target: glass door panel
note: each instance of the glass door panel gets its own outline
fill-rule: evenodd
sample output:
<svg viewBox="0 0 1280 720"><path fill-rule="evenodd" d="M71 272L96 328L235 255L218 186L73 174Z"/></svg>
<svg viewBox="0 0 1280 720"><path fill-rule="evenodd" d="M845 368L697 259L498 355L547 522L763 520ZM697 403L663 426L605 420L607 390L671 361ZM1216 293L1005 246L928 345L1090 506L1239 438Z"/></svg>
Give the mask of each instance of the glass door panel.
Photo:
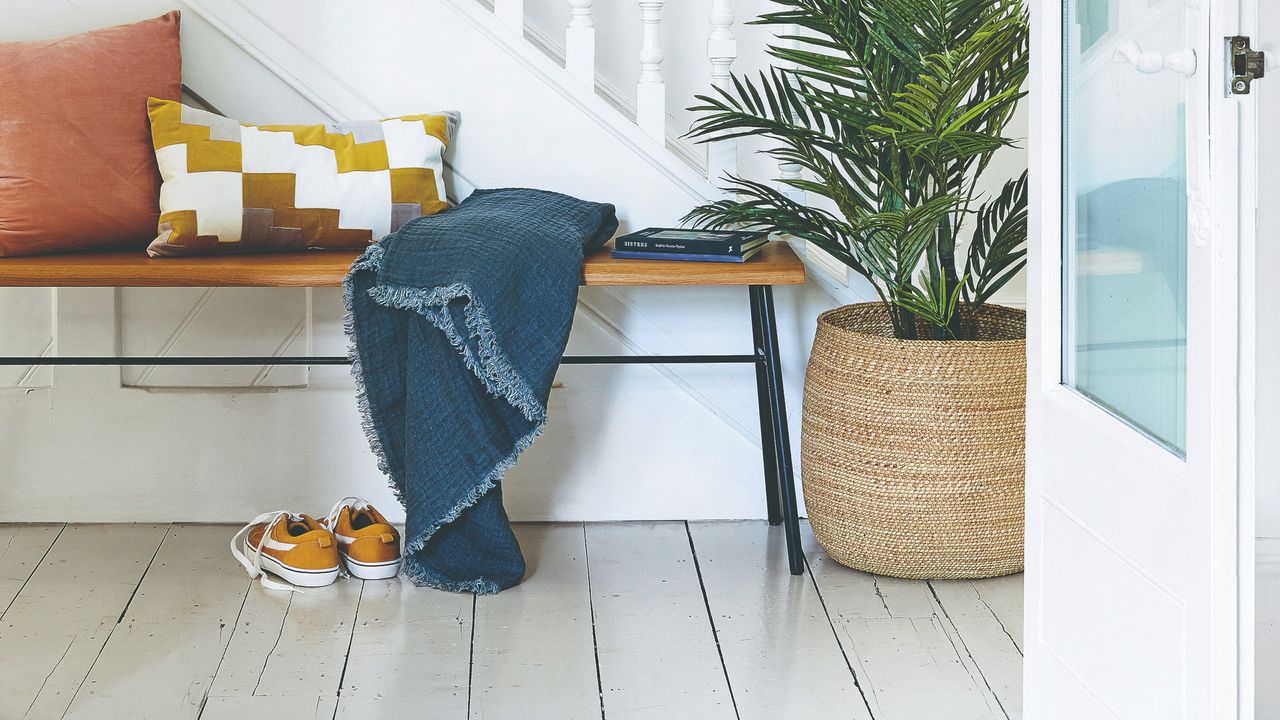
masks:
<svg viewBox="0 0 1280 720"><path fill-rule="evenodd" d="M1064 295L1063 382L1179 454L1184 453L1186 428L1187 206L1186 104L1189 75L1196 72L1197 58L1188 47L1183 0L1066 0L1064 24Z"/></svg>

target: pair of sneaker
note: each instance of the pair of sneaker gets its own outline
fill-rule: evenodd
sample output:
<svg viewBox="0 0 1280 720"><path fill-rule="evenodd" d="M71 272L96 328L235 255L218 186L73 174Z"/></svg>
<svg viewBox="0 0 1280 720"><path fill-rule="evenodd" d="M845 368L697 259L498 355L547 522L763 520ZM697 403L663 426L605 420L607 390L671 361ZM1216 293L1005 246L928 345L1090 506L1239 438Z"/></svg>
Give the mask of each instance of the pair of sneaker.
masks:
<svg viewBox="0 0 1280 720"><path fill-rule="evenodd" d="M390 579L398 574L401 562L400 534L373 505L363 498L347 497L337 502L326 517L318 521L307 514L276 511L261 514L235 534L231 541L231 553L252 577L260 577L264 587L280 590L295 590L291 587L323 587L335 582L340 573L363 580ZM267 573L286 581L288 585L269 579Z"/></svg>

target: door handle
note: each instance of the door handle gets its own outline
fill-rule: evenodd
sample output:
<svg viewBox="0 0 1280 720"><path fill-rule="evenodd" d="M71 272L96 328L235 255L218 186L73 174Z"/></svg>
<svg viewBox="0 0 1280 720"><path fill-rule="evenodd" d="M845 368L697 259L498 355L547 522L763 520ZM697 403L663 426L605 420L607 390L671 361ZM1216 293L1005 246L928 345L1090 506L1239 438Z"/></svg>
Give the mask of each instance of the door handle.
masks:
<svg viewBox="0 0 1280 720"><path fill-rule="evenodd" d="M1140 72L1146 74L1154 74L1166 69L1188 76L1195 74L1197 67L1197 57L1194 49L1188 48L1167 54L1154 51L1143 51L1136 41L1126 40L1119 43L1113 55L1114 62L1131 64Z"/></svg>

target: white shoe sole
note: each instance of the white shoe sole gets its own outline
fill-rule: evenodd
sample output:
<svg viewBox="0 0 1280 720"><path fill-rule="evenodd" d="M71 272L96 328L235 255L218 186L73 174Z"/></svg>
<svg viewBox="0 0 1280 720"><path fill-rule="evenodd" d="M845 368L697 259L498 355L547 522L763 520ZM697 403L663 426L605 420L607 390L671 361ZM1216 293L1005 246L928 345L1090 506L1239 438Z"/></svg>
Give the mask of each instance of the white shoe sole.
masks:
<svg viewBox="0 0 1280 720"><path fill-rule="evenodd" d="M349 573L356 578L364 580L376 580L393 578L397 576L402 562L398 559L381 563L364 563L353 560L344 553L341 557Z"/></svg>
<svg viewBox="0 0 1280 720"><path fill-rule="evenodd" d="M339 572L339 568L319 570L309 570L294 568L279 561L269 554L264 552L261 557L263 570L277 576L293 585L301 587L323 587L333 584L337 579ZM245 547L246 555L250 552L250 548Z"/></svg>

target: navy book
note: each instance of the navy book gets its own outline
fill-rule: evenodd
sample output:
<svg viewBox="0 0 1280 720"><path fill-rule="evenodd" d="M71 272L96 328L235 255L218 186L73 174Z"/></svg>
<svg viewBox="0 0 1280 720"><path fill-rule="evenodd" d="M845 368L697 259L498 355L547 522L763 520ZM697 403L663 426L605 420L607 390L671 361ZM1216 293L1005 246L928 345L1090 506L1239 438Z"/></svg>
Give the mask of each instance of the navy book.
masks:
<svg viewBox="0 0 1280 720"><path fill-rule="evenodd" d="M660 253L727 255L738 255L768 242L768 233L757 231L701 230L651 227L622 236L615 240L615 250Z"/></svg>
<svg viewBox="0 0 1280 720"><path fill-rule="evenodd" d="M635 251L614 249L610 255L615 258L629 259L708 262L731 263L743 263L755 255L763 249L763 242L743 253L737 254L678 253L664 251L660 252Z"/></svg>

